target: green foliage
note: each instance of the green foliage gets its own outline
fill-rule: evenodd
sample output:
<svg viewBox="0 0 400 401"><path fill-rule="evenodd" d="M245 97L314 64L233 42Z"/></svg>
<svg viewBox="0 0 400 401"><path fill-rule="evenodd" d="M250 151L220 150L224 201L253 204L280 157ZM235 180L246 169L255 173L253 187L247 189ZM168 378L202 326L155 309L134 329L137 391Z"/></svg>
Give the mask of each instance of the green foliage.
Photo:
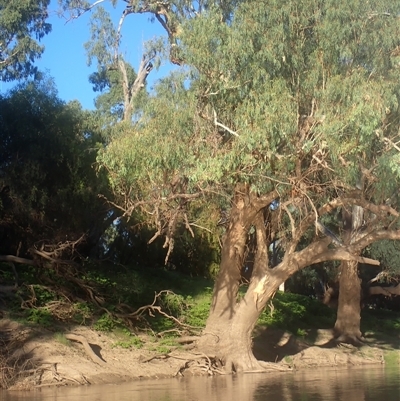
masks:
<svg viewBox="0 0 400 401"><path fill-rule="evenodd" d="M88 64L91 65L93 58L97 59L99 64L104 67L114 65L115 57L115 52L118 46L118 34L115 28L108 12L102 7L100 6L95 8L90 24L91 36L91 40L84 45L88 55ZM99 90L103 87L100 85Z"/></svg>
<svg viewBox="0 0 400 401"><path fill-rule="evenodd" d="M381 333L386 333L391 334L399 332L400 328L400 315L398 312L382 309L368 309L362 311L362 315L361 324L362 331L371 331Z"/></svg>
<svg viewBox="0 0 400 401"><path fill-rule="evenodd" d="M108 146L98 153L98 162L108 173L109 182L116 194L118 205L136 204L135 212L153 229L170 236L197 223L201 216L231 204L234 190L238 183L248 183L253 191L261 195L278 187L281 202L292 202L299 180L305 185L301 192L307 204L317 208L329 199L337 196L337 188L353 187L359 178L360 166L372 166L375 177L368 182L365 198L379 203L392 193L396 184L381 184L398 182L398 151L387 143L396 136L395 122L399 117L400 70L398 66L398 24L399 4L384 0L374 3L303 0L286 2L249 0L229 3L227 15L220 7L211 6L194 18L175 9L179 26L179 53L185 61L185 68L172 73L157 83L135 124L116 126ZM216 217L206 220L202 227L216 233ZM300 207L295 206L292 215L296 223L304 216ZM281 223L286 227L290 225L287 219Z"/></svg>
<svg viewBox="0 0 400 401"><path fill-rule="evenodd" d="M184 296L175 294L176 293L164 293L161 299L161 304L166 311L170 314L177 316L182 315L184 311L187 307L187 304Z"/></svg>
<svg viewBox="0 0 400 401"><path fill-rule="evenodd" d="M390 278L388 277L399 275L400 273L400 258L399 260L400 243L397 241L385 240L372 244L369 249L369 254L375 259L379 260L385 271L389 274L382 277Z"/></svg>
<svg viewBox="0 0 400 401"><path fill-rule="evenodd" d="M53 318L51 312L45 308L36 308L34 309L29 309L27 319L29 322L37 324L45 327L49 327L53 325Z"/></svg>
<svg viewBox="0 0 400 401"><path fill-rule="evenodd" d="M7 81L25 78L32 75L37 74L37 70L34 66L34 60L40 57L44 49L38 42L47 34L51 31L51 25L46 22L48 15L47 9L50 2L49 0L28 0L24 1L6 0L0 0L0 24L1 28L0 33L0 81Z"/></svg>
<svg viewBox="0 0 400 401"><path fill-rule="evenodd" d="M293 293L311 296L315 296L322 295L325 290L324 285L330 283L336 282L337 280L338 270L335 262L327 262L305 268L297 272L285 282L285 289Z"/></svg>
<svg viewBox="0 0 400 401"><path fill-rule="evenodd" d="M211 287L206 287L201 290L198 290L198 294L193 296L189 295L168 294L162 298L161 305L164 311L180 320L183 323L191 326L194 328L205 328L206 320L209 314L211 303ZM164 316L158 316L149 320L152 327L156 332L161 332L173 329L176 323ZM186 289L184 293L190 293L190 289Z"/></svg>
<svg viewBox="0 0 400 401"><path fill-rule="evenodd" d="M92 85L95 92L100 92L95 101L95 104L98 111L97 116L101 119L103 126L108 128L102 133L106 137L114 132L113 124L126 119L128 120L132 119L134 113L143 105L146 98L146 91L142 90L137 93L132 93L132 89L137 76L131 65L119 54L120 38L118 30L118 25L114 24L109 13L103 7L97 6L90 21L91 39L84 45L87 52L88 60L90 66L95 59L97 63L97 71L89 76L89 80ZM148 49L147 53L149 60L153 58L154 50ZM128 118L125 113L130 110Z"/></svg>
<svg viewBox="0 0 400 401"><path fill-rule="evenodd" d="M79 302L74 304L74 311L73 320L80 324L84 325L87 322L85 321L91 318L93 313L93 308L87 303Z"/></svg>
<svg viewBox="0 0 400 401"><path fill-rule="evenodd" d="M211 297L212 293L211 288L205 288L203 293L193 297L188 296L186 300L187 300L189 307L187 311L184 315L186 323L194 327L205 327L206 320L208 317L211 305Z"/></svg>
<svg viewBox="0 0 400 401"><path fill-rule="evenodd" d="M164 311L177 318L183 323L195 328L201 328L205 327L206 321L209 314L211 303L211 287L206 287L195 296L187 295L168 294L166 301L164 296L161 304ZM163 316L159 316L154 319L150 319L149 323L155 331L160 332L170 330L174 328L175 324L172 320ZM190 291L184 291L187 293Z"/></svg>
<svg viewBox="0 0 400 401"><path fill-rule="evenodd" d="M33 288L36 300L36 304L39 306L43 306L47 303L55 299L55 293L46 288L44 288L41 286L37 286L33 285L32 288Z"/></svg>
<svg viewBox="0 0 400 401"><path fill-rule="evenodd" d="M107 332L111 332L119 323L107 313L106 313L97 319L97 321L92 325L95 330Z"/></svg>
<svg viewBox="0 0 400 401"><path fill-rule="evenodd" d="M0 168L2 172L0 180L0 187L9 189L2 196L3 206L0 217L0 238L2 253L11 253L18 248L18 243L22 241L21 255L35 242L52 239L54 243L81 236L83 232L93 229L101 224L101 218L107 212L97 195L103 187L101 177L97 177L93 167L96 155L95 151L98 137L90 113L84 112L76 101L65 105L59 98L52 79L29 82L19 86L0 99L0 140L3 145L0 149Z"/></svg>
<svg viewBox="0 0 400 401"><path fill-rule="evenodd" d="M125 349L135 348L138 349L142 348L144 344L142 340L138 337L129 333L126 337L127 338L116 341L113 345L113 347L117 348L117 347Z"/></svg>
<svg viewBox="0 0 400 401"><path fill-rule="evenodd" d="M278 292L269 305L259 318L258 324L262 324L274 328L278 328L291 331L297 335L304 336L304 329L309 328L329 328L333 326L335 319L335 313L329 308L321 302L306 296L295 294Z"/></svg>

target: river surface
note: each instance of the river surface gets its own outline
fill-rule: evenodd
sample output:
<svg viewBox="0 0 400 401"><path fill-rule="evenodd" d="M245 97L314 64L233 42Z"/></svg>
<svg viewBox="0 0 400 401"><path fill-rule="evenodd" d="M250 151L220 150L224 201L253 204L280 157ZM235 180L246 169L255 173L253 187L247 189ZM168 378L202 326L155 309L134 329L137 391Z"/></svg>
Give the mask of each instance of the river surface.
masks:
<svg viewBox="0 0 400 401"><path fill-rule="evenodd" d="M115 385L99 385L64 388L43 389L27 392L10 392L4 391L0 393L0 401L180 401L333 401L400 401L400 368L390 369L374 366L370 367L339 369L326 369L318 368L303 371L267 374L247 374L235 376L201 377L195 377L155 380L144 380Z"/></svg>

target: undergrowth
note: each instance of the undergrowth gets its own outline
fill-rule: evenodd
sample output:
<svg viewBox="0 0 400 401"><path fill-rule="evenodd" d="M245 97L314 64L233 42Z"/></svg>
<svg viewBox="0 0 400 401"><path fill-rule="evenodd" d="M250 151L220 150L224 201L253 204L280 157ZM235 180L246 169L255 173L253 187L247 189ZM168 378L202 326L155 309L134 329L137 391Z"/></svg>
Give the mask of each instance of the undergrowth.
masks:
<svg viewBox="0 0 400 401"><path fill-rule="evenodd" d="M334 311L319 301L310 297L298 294L278 292L270 302L265 310L261 315L259 319L258 324L267 326L273 328L288 330L299 336L303 336L307 333L303 330L310 328L332 328L335 322L336 315Z"/></svg>
<svg viewBox="0 0 400 401"><path fill-rule="evenodd" d="M141 268L123 267L110 264L98 265L87 263L80 277L99 297L101 304L93 302L68 283L63 282L62 277L53 277L54 282L64 291L57 291L55 287L38 284L34 269L26 266L21 266L20 277L24 284L19 287L17 297L6 300L9 311L25 322L50 327L57 321L61 321L90 326L99 331L110 332L122 327L128 327L121 315L119 307L126 304L133 310L154 303L164 313L159 313L158 309L148 310L139 320L130 322L129 331L143 329L150 330L154 333L170 333L181 334L185 330L204 328L210 309L213 284L211 280L196 278L159 268ZM257 324L290 331L298 336L305 336L308 328L333 328L335 321L335 311L313 298L302 295L278 292L260 316ZM400 331L400 313L382 310L372 310L365 308L362 312L362 329L391 333ZM140 343L135 338L120 339L119 347L140 347ZM155 294L167 289L163 293L155 300ZM183 323L180 328L175 319ZM243 286L241 294L247 289ZM21 306L21 298L24 302Z"/></svg>

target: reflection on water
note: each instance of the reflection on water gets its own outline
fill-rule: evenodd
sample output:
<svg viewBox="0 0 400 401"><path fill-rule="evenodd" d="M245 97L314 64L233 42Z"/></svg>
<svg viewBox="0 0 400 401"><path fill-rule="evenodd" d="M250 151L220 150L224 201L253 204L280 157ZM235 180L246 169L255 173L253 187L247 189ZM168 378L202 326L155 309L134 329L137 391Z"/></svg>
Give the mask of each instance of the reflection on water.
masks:
<svg viewBox="0 0 400 401"><path fill-rule="evenodd" d="M269 374L253 374L234 376L221 376L212 378L204 377L197 377L156 380L146 380L116 385L100 385L71 388L45 389L29 392L0 392L0 401L133 401L273 401L400 401L400 370L373 366L371 367L342 369L338 370L317 368L313 370L305 370L297 372Z"/></svg>

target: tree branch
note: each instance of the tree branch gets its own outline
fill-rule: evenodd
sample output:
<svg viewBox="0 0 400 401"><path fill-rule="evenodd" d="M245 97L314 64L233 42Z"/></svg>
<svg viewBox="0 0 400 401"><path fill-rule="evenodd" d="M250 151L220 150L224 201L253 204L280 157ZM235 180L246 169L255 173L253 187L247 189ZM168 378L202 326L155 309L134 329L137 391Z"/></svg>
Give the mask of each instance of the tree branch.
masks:
<svg viewBox="0 0 400 401"><path fill-rule="evenodd" d="M99 4L100 4L106 1L107 0L97 0L92 4L87 7L80 9L76 15L72 13L70 18L66 20L66 23L70 22L72 20L77 19L85 13L90 11Z"/></svg>
<svg viewBox="0 0 400 401"><path fill-rule="evenodd" d="M217 115L215 110L213 110L214 116L214 124L222 128L231 134L237 137L239 137L239 135L237 133L221 123L220 124L217 120Z"/></svg>
<svg viewBox="0 0 400 401"><path fill-rule="evenodd" d="M396 240L400 240L400 230L378 230L369 233L349 246L330 249L329 246L333 240L329 237L315 241L304 249L287 256L275 269L282 270L289 274L288 277L295 272L313 264L326 261L341 260L353 260L362 263L378 266L380 262L376 260L364 257L358 255L363 249L372 243L381 240L387 239Z"/></svg>
<svg viewBox="0 0 400 401"><path fill-rule="evenodd" d="M36 266L37 264L38 263L34 260L23 258L17 256L11 255L0 255L0 261L2 261L12 263L26 264L27 265Z"/></svg>
<svg viewBox="0 0 400 401"><path fill-rule="evenodd" d="M358 198L345 197L343 198L337 198L327 203L321 207L317 211L317 216L319 217L326 214L331 212L335 209L341 206L347 205L356 206L360 206L364 209L369 211L377 215L384 214L388 214L395 217L399 217L399 213L394 209L388 205L376 205L364 199ZM302 220L299 226L297 233L293 238L293 240L297 246L298 243L308 228L316 222L316 215L314 211Z"/></svg>
<svg viewBox="0 0 400 401"><path fill-rule="evenodd" d="M133 84L131 89L130 94L131 99L134 99L142 88L144 87L148 74L150 73L153 68L153 63L152 65L151 61L154 57L149 57L143 56L138 70L137 76Z"/></svg>

